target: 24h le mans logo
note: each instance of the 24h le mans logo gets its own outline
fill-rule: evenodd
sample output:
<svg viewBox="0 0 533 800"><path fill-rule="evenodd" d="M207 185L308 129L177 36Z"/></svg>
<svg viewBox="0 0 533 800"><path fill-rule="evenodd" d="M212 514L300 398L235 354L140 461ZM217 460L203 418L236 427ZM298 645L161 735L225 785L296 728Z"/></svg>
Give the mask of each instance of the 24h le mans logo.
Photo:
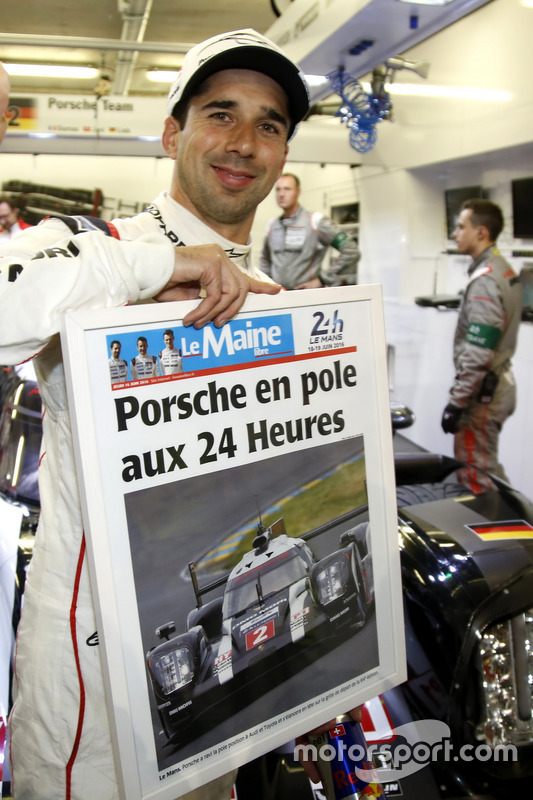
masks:
<svg viewBox="0 0 533 800"><path fill-rule="evenodd" d="M344 346L343 334L344 324L343 320L339 317L339 313L337 309L329 316L320 311L313 313L314 324L311 331L308 350L310 352L340 348Z"/></svg>

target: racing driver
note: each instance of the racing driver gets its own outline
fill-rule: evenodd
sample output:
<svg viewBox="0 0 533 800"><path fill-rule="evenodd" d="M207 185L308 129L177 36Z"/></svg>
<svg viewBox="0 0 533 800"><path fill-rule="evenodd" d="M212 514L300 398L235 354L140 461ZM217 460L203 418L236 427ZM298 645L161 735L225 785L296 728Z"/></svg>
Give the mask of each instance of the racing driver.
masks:
<svg viewBox="0 0 533 800"><path fill-rule="evenodd" d="M162 140L165 151L174 162L170 190L160 194L149 209L133 218L87 224L83 219L50 219L24 232L4 248L0 260L0 364L13 364L33 357L44 408L42 453L39 476L42 511L26 585L24 608L17 641L15 701L10 720L13 793L20 800L118 800L119 790L114 765L99 649L95 640L96 625L89 579L59 334L62 314L66 309L99 309L147 300L170 301L199 298L201 286L206 295L182 321L200 328L209 321L220 327L240 310L248 292L274 294L280 289L251 268L249 236L257 204L269 193L285 164L288 140L308 109L308 91L299 69L276 46L252 30L221 34L191 48L169 96ZM187 795L188 799L217 800L230 796L234 775L230 773Z"/></svg>

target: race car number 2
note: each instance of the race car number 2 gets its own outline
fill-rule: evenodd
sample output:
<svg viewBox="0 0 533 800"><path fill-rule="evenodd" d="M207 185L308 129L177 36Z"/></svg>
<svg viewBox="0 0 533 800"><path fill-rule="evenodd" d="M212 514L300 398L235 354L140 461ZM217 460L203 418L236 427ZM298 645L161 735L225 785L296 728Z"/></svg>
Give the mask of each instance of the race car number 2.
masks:
<svg viewBox="0 0 533 800"><path fill-rule="evenodd" d="M275 635L275 628L273 619L268 621L268 622L247 633L245 638L246 644L246 649L250 650L271 638Z"/></svg>

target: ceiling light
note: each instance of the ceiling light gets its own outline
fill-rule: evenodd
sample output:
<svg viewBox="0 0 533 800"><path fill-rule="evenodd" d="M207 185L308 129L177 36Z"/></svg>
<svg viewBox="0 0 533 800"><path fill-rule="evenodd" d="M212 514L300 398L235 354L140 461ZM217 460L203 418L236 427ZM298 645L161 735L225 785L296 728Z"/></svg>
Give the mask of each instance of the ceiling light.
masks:
<svg viewBox="0 0 533 800"><path fill-rule="evenodd" d="M171 83L176 79L179 73L179 70L152 69L146 72L147 79L154 82Z"/></svg>
<svg viewBox="0 0 533 800"><path fill-rule="evenodd" d="M427 84L409 84L394 83L390 84L385 84L385 90L392 95L419 96L426 97L491 101L505 101L511 98L511 93L505 90L482 89L482 88L451 86L443 86ZM370 92L371 88L369 83L363 83L365 91Z"/></svg>
<svg viewBox="0 0 533 800"><path fill-rule="evenodd" d="M10 76L60 78L95 79L100 74L97 69L90 67L73 66L42 64L28 64L4 63L4 67Z"/></svg>
<svg viewBox="0 0 533 800"><path fill-rule="evenodd" d="M405 2L414 5L422 4L423 5L432 5L441 6L450 4L454 0L400 0L400 2Z"/></svg>
<svg viewBox="0 0 533 800"><path fill-rule="evenodd" d="M310 87L316 87L328 81L328 77L323 75L307 75L306 73L305 77L306 81Z"/></svg>
<svg viewBox="0 0 533 800"><path fill-rule="evenodd" d="M154 68L146 72L147 79L154 82L171 83L178 77L179 70L171 70ZM325 83L328 79L327 76L321 75L306 75L305 78L310 87L315 87Z"/></svg>

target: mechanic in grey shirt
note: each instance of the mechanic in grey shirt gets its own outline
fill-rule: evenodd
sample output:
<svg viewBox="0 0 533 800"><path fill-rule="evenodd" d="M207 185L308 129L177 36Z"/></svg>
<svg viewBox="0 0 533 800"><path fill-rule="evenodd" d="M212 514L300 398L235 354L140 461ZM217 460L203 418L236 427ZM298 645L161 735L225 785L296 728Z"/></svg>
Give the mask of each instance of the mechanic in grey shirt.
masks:
<svg viewBox="0 0 533 800"><path fill-rule="evenodd" d="M355 240L320 212L308 212L299 205L300 181L296 175L285 173L278 179L275 189L277 203L283 211L282 215L269 221L264 239L259 268L287 289L302 289L353 284L357 283L357 267L360 256ZM323 267L323 260L329 246L336 248L340 254L328 269Z"/></svg>

